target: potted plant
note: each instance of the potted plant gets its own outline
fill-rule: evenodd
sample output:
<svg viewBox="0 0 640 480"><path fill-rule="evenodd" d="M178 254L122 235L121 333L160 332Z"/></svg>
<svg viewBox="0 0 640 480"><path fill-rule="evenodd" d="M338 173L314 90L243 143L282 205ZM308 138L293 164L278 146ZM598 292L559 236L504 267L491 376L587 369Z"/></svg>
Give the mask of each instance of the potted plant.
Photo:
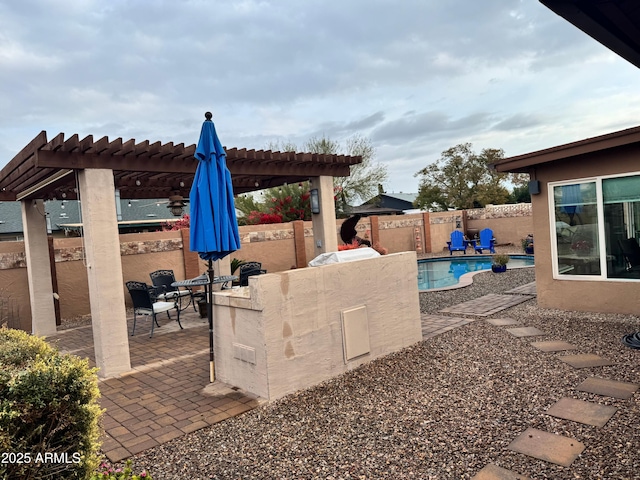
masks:
<svg viewBox="0 0 640 480"><path fill-rule="evenodd" d="M231 275L234 275L237 269L242 265L246 263L246 261L241 259L238 259L234 257L231 261L230 263Z"/></svg>
<svg viewBox="0 0 640 480"><path fill-rule="evenodd" d="M504 254L498 254L493 256L492 263L492 272L497 273L505 272L507 268L506 266L509 261L509 256Z"/></svg>
<svg viewBox="0 0 640 480"><path fill-rule="evenodd" d="M534 235L530 234L525 238L521 239L521 244L523 249L526 254L533 254L534 252L533 236Z"/></svg>

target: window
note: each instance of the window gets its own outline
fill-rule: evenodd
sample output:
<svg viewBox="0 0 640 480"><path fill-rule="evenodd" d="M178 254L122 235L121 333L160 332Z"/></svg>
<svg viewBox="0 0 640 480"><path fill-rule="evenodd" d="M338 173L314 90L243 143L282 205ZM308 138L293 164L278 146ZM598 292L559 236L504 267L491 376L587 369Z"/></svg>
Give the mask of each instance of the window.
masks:
<svg viewBox="0 0 640 480"><path fill-rule="evenodd" d="M607 177L550 185L552 194L552 218L555 223L555 272L560 278L627 279L640 279L640 248L637 243L640 236L640 175L636 174L622 177Z"/></svg>

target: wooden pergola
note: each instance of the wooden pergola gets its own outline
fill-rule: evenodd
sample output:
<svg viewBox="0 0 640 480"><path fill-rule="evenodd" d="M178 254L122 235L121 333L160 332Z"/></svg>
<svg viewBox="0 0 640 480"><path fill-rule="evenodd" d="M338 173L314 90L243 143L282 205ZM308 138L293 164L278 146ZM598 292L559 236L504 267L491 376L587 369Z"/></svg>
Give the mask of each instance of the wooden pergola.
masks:
<svg viewBox="0 0 640 480"><path fill-rule="evenodd" d="M198 162L194 157L196 145L190 145L144 141L136 143L134 139L123 141L121 137L111 141L105 136L94 142L92 134L80 140L77 133L66 139L63 132L48 141L46 132L42 131L11 160L0 172L0 201L9 201L35 199L77 199L77 185L74 171L85 169L109 169L113 171L114 185L120 192L121 199L155 199L177 195L188 196ZM239 194L285 184L301 182L315 176L349 176L350 167L361 162L361 157L351 156L225 148L227 155L227 164L232 177L234 193Z"/></svg>
<svg viewBox="0 0 640 480"><path fill-rule="evenodd" d="M95 142L91 134L80 141L77 133L66 139L62 132L49 141L43 130L0 171L0 201L21 201L21 206L33 333L46 336L56 332L55 313L46 225L43 202L49 199L77 199L82 201L83 238L87 271L96 363L103 378L120 375L131 370L122 272L115 202L116 190L123 199L151 199L188 196L198 163L194 155L197 146L168 143L102 138ZM312 217L317 254L337 250L336 224L333 188L333 176L349 176L351 166L362 162L361 157L352 156L254 150L226 148L228 166L236 194L297 182L310 180L318 193L320 212Z"/></svg>

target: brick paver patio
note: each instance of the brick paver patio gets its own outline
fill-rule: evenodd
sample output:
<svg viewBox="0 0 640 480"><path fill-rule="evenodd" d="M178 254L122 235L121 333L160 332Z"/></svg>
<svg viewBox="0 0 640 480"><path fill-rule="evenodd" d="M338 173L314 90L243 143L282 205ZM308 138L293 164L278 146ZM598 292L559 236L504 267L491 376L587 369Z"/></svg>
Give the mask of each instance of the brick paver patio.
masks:
<svg viewBox="0 0 640 480"><path fill-rule="evenodd" d="M149 338L149 321L138 322L135 337L129 337L132 372L117 378L106 379L98 382L101 394L100 405L106 410L102 420L104 431L102 450L111 461L119 461L180 436L211 425L247 411L260 404L261 400L220 382L209 383L209 342L207 322L192 311L186 310L181 314L181 321L185 329L181 331L175 321L159 316L161 328L156 328L153 338ZM61 351L88 358L91 364L95 366L91 325L58 332L46 340L57 345ZM133 323L129 320L129 333Z"/></svg>

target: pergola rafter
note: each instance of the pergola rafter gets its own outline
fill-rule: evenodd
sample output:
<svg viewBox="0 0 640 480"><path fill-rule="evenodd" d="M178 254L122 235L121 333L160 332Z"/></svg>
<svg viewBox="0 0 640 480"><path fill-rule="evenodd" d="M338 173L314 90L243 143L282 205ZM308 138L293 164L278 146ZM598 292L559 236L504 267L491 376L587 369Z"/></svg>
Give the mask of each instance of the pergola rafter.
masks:
<svg viewBox="0 0 640 480"><path fill-rule="evenodd" d="M142 199L161 198L176 194L187 196L191 187L198 162L194 157L196 146L145 140L136 143L135 139L124 141L121 137L111 141L105 136L96 141L89 135L82 139L76 133L66 138L63 132L48 140L43 130L0 171L0 200L5 201L36 199L77 198L77 182L74 172L85 169L109 169L113 171L115 185L120 191L121 198ZM240 194L260 189L304 181L313 176L349 176L351 166L361 162L362 157L230 148L226 149L227 165L231 174L235 194Z"/></svg>

